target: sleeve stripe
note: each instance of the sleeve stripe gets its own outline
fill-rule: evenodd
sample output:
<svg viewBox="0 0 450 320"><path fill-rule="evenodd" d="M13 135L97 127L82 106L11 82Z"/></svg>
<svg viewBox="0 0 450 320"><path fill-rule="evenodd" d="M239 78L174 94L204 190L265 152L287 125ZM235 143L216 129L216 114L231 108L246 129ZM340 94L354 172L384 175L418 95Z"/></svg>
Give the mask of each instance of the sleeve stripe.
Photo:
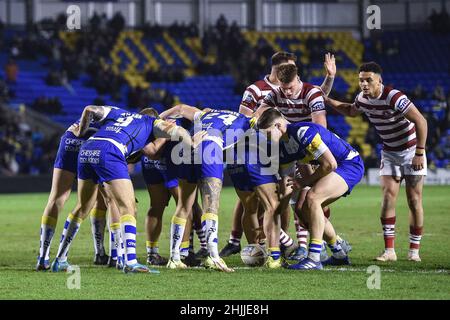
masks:
<svg viewBox="0 0 450 320"><path fill-rule="evenodd" d="M253 99L254 100L256 101L260 95L258 95L250 86L247 90L251 95Z"/></svg>
<svg viewBox="0 0 450 320"><path fill-rule="evenodd" d="M312 94L311 94L309 98L307 96L307 100L309 104L310 103L315 99L322 96L321 92L319 91L317 92L316 92ZM312 90L311 91L312 93Z"/></svg>
<svg viewBox="0 0 450 320"><path fill-rule="evenodd" d="M321 136L317 133L314 137L311 142L307 147L306 149L310 155L311 155L313 160L317 160L328 148L325 143L322 142Z"/></svg>
<svg viewBox="0 0 450 320"><path fill-rule="evenodd" d="M398 101L400 97L405 96L406 99L406 96L399 91L397 93L393 95L389 104L390 106L395 107L396 102Z"/></svg>
<svg viewBox="0 0 450 320"><path fill-rule="evenodd" d="M317 102L321 101L324 102L323 98L320 96L321 97L317 97L309 102L310 105L312 105Z"/></svg>
<svg viewBox="0 0 450 320"><path fill-rule="evenodd" d="M252 92L252 96L253 95L255 99L259 96L261 95L261 90L255 85L253 84L248 87L247 86L247 91L248 91Z"/></svg>

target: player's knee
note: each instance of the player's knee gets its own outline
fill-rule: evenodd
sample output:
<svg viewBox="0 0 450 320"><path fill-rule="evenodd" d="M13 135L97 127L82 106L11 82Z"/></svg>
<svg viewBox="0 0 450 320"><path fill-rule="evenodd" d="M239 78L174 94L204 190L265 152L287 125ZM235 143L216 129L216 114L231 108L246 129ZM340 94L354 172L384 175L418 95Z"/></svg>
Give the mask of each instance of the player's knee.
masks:
<svg viewBox="0 0 450 320"><path fill-rule="evenodd" d="M269 201L268 202L264 202L262 205L264 210L264 215L272 215L274 214L276 209L276 205L273 203Z"/></svg>
<svg viewBox="0 0 450 320"><path fill-rule="evenodd" d="M305 201L306 208L311 208L314 206L318 204L321 204L321 199L319 195L315 192L311 190L306 194Z"/></svg>
<svg viewBox="0 0 450 320"><path fill-rule="evenodd" d="M154 205L152 204L150 209L149 210L147 215L150 217L161 217L163 214L165 207L163 204L157 203L159 204Z"/></svg>
<svg viewBox="0 0 450 320"><path fill-rule="evenodd" d="M412 194L414 195L409 195L407 198L407 202L410 209L413 213L416 212L420 211L422 208L421 195L419 194Z"/></svg>
<svg viewBox="0 0 450 320"><path fill-rule="evenodd" d="M394 205L395 205L396 196L396 192L392 189L388 188L384 188L383 191L383 207L390 207Z"/></svg>
<svg viewBox="0 0 450 320"><path fill-rule="evenodd" d="M68 196L65 194L61 194L63 195L58 195L60 196L50 198L48 202L48 206L53 209L57 209L59 213L61 211L64 205L67 200Z"/></svg>
<svg viewBox="0 0 450 320"><path fill-rule="evenodd" d="M189 215L190 209L189 209L184 206L179 206L181 207L177 208L176 213L177 216L183 218L187 218Z"/></svg>
<svg viewBox="0 0 450 320"><path fill-rule="evenodd" d="M130 203L130 204L123 203L119 204L118 202L117 206L120 213L122 215L128 214L135 215L137 210L135 205Z"/></svg>
<svg viewBox="0 0 450 320"><path fill-rule="evenodd" d="M168 205L169 201L169 199L163 199L159 198L161 199L154 200L156 201L151 201L151 208L152 208L159 211L164 211L165 207Z"/></svg>

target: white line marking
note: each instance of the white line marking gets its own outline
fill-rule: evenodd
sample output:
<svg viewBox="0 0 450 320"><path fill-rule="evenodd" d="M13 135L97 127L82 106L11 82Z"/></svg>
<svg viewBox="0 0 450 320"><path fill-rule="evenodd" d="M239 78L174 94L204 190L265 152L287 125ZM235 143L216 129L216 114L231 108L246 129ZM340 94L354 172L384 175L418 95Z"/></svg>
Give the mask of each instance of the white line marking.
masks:
<svg viewBox="0 0 450 320"><path fill-rule="evenodd" d="M450 269L422 270L406 270L384 269L382 265L377 265L381 267L381 272L397 273L422 274L450 274ZM368 268L362 267L325 267L322 271L335 272L359 272L366 273ZM0 266L0 270L9 271L27 271L36 272L32 266L28 267L24 267ZM254 267L238 266L234 267L232 266L230 267L236 270L264 270L264 267ZM81 268L93 269L117 270L113 268L109 268L98 266L90 265L83 265L77 264ZM201 266L187 268L187 270L207 270ZM150 268L162 269L166 269L166 266L150 266ZM45 272L40 273L53 273L50 271ZM63 274L66 272L57 272Z"/></svg>

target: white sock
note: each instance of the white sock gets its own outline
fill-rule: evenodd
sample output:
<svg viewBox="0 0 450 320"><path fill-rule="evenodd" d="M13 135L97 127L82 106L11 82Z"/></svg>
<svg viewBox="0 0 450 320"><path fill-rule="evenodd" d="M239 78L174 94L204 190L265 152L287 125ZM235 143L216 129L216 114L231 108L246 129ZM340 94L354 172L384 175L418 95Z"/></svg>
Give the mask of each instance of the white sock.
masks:
<svg viewBox="0 0 450 320"><path fill-rule="evenodd" d="M132 265L137 263L136 252L136 220L133 215L127 214L120 217L121 229L121 233L123 237L123 241L125 258L125 263L128 265Z"/></svg>
<svg viewBox="0 0 450 320"><path fill-rule="evenodd" d="M170 249L170 258L176 261L180 261L180 249L185 228L186 223L186 219L181 218L174 216L172 218L171 226Z"/></svg>
<svg viewBox="0 0 450 320"><path fill-rule="evenodd" d="M40 236L40 240L39 259L44 258L44 260L49 260L49 255L51 244L52 239L55 231L57 221L58 220L54 218L49 216L42 216L41 223Z"/></svg>
<svg viewBox="0 0 450 320"><path fill-rule="evenodd" d="M122 256L121 239L120 223L112 223L110 226L110 235L111 235L110 239L110 243L109 247L110 251L110 256L113 260L117 260L118 256Z"/></svg>
<svg viewBox="0 0 450 320"><path fill-rule="evenodd" d="M91 230L94 242L94 246L95 254L105 255L104 240L104 235L106 224L106 211L95 208L90 211Z"/></svg>
<svg viewBox="0 0 450 320"><path fill-rule="evenodd" d="M211 257L215 258L219 258L218 245L218 215L211 213L206 213L202 215L202 225L204 228L206 235L207 247Z"/></svg>
<svg viewBox="0 0 450 320"><path fill-rule="evenodd" d="M65 223L57 255L58 260L62 262L67 261L68 252L70 248L70 246L78 231L83 219L74 217L73 214L69 214L69 215Z"/></svg>

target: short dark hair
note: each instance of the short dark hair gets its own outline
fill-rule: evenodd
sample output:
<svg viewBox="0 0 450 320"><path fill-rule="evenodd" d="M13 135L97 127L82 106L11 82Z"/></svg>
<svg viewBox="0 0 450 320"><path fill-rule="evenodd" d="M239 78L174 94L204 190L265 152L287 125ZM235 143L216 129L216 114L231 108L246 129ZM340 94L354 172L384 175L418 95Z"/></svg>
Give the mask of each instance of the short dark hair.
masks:
<svg viewBox="0 0 450 320"><path fill-rule="evenodd" d="M298 69L295 65L291 64L283 64L278 67L277 74L277 76L278 80L282 83L289 83L295 79L297 77L298 73Z"/></svg>
<svg viewBox="0 0 450 320"><path fill-rule="evenodd" d="M297 58L295 54L289 52L279 51L281 52L276 52L271 58L271 63L272 67L275 66L277 66L283 63L288 63L286 62L292 61L296 62Z"/></svg>
<svg viewBox="0 0 450 320"><path fill-rule="evenodd" d="M371 62L364 63L360 66L359 71L360 72L373 72L381 75L382 73L382 69L380 65L375 62L371 61Z"/></svg>
<svg viewBox="0 0 450 320"><path fill-rule="evenodd" d="M274 122L277 118L283 117L282 113L277 109L275 108L270 108L266 110L265 110L258 119L257 124L257 128L260 129L266 129L270 127Z"/></svg>
<svg viewBox="0 0 450 320"><path fill-rule="evenodd" d="M146 115L157 118L159 117L159 114L157 110L151 107L147 108L144 108L138 112L140 113L138 114Z"/></svg>

